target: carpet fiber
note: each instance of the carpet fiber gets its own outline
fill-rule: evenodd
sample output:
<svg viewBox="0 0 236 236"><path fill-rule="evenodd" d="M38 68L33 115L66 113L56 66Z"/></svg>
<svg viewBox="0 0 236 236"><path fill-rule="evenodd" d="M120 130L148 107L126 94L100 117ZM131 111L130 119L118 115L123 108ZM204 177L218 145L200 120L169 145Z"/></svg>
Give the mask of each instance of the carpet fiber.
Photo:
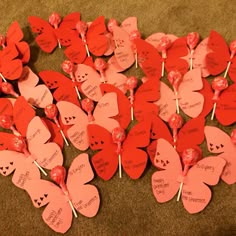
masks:
<svg viewBox="0 0 236 236"><path fill-rule="evenodd" d="M64 16L74 11L80 11L84 21L91 21L100 15L104 15L107 20L112 17L116 18L120 22L129 16L138 16L138 26L144 38L155 32L173 33L178 36L183 36L192 31L198 31L202 39L207 37L212 28L222 34L228 43L236 38L235 1L227 0L174 0L141 0L99 1L93 0L85 1L59 0L55 1L31 0L17 0L13 1L1 0L0 5L0 33L4 34L9 26L14 20L18 20L25 34L25 40L31 44L31 61L30 65L34 72L51 69L61 72L60 64L65 58L62 50L58 49L51 55L46 54L40 50L34 42L34 38L30 30L27 19L29 15L39 16L47 20L49 15L55 11ZM229 186L221 181L218 185L212 188L212 201L202 213L191 215L186 212L181 202L176 203L176 198L166 204L158 204L153 196L151 188L151 177L156 169L149 164L143 176L138 180L134 181L125 175L120 180L117 173L109 182L102 181L97 176L92 182L100 190L101 204L99 212L95 218L89 219L79 215L78 219L73 219L72 227L65 235L69 236L86 235L188 235L198 236L203 235L236 235L236 185ZM51 230L43 221L41 217L42 210L34 208L27 193L13 186L11 182L11 177L0 177L0 236L50 236L59 235ZM64 149L65 159L65 167L69 166L73 159L79 152L71 147ZM219 125L216 121L211 123L208 118L207 125ZM226 131L233 130L230 126Z"/></svg>

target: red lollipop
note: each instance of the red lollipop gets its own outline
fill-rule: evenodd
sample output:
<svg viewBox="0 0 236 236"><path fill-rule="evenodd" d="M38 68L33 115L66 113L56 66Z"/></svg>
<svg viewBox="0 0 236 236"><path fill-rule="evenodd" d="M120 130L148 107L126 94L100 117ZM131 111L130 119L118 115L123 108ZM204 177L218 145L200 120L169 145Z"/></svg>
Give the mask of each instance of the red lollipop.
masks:
<svg viewBox="0 0 236 236"><path fill-rule="evenodd" d="M171 44L171 40L167 37L169 36L165 36L161 37L159 41L157 46L157 50L162 53L162 59L163 57L162 66L162 78L164 75L164 59L168 58L167 57L167 49L170 48Z"/></svg>
<svg viewBox="0 0 236 236"><path fill-rule="evenodd" d="M138 63L137 50L136 46L133 42L135 41L133 40L140 39L141 37L141 33L137 30L135 30L131 32L129 37L131 42L132 42L132 45L135 56L135 65L136 69L138 67Z"/></svg>
<svg viewBox="0 0 236 236"><path fill-rule="evenodd" d="M81 96L79 92L78 88L76 84L75 76L74 75L75 67L74 63L69 60L65 60L61 65L62 68L65 73L69 74L71 79L74 84L74 87L76 91L77 97L78 95L79 100L81 100Z"/></svg>
<svg viewBox="0 0 236 236"><path fill-rule="evenodd" d="M14 124L13 119L13 117L8 115L0 115L0 126L5 129L9 129L12 130L13 134L15 134L17 136L21 136L21 135L15 128L13 124Z"/></svg>
<svg viewBox="0 0 236 236"><path fill-rule="evenodd" d="M193 59L192 56L194 52L194 49L198 43L200 38L198 33L196 32L192 32L188 34L187 37L187 45L189 46L190 50L190 70L192 70L193 65L192 61L193 63Z"/></svg>
<svg viewBox="0 0 236 236"><path fill-rule="evenodd" d="M173 87L175 93L176 99L175 98L176 102L176 108L178 115L179 113L179 109L178 94L178 90L179 86L183 79L183 78L182 74L178 71L177 70L175 71L170 71L168 75L168 79L171 84Z"/></svg>
<svg viewBox="0 0 236 236"><path fill-rule="evenodd" d="M9 83L8 82L4 82L2 83L1 84L1 90L3 93L11 95L16 98L19 97L19 93L18 95L14 90L13 86Z"/></svg>
<svg viewBox="0 0 236 236"><path fill-rule="evenodd" d="M105 60L101 58L96 58L94 62L94 65L97 71L99 71L99 72L101 76L101 81L102 83L106 83L107 82L105 76L105 71L107 68L107 64Z"/></svg>
<svg viewBox="0 0 236 236"><path fill-rule="evenodd" d="M113 142L117 144L118 145L117 149L119 164L119 178L122 178L122 173L121 156L121 147L122 143L125 139L126 135L125 134L125 130L123 128L119 127L112 129L112 136Z"/></svg>
<svg viewBox="0 0 236 236"><path fill-rule="evenodd" d="M173 131L173 136L174 148L176 148L177 136L177 130L182 127L183 123L183 120L181 116L175 113L171 115L169 119L168 123L170 127Z"/></svg>
<svg viewBox="0 0 236 236"><path fill-rule="evenodd" d="M134 118L134 106L133 108L134 100L134 89L137 87L138 83L138 79L136 77L132 76L130 77L128 77L126 81L126 86L128 89L130 93L129 99L131 104L131 119L133 122Z"/></svg>
<svg viewBox="0 0 236 236"><path fill-rule="evenodd" d="M24 153L25 157L27 158L31 158L33 162L46 177L47 175L47 174L44 170L38 163L31 155L27 148L27 145L23 137L21 136L16 136L13 138L13 142L14 148L16 151Z"/></svg>
<svg viewBox="0 0 236 236"><path fill-rule="evenodd" d="M70 195L67 187L65 183L66 174L66 170L65 169L63 166L56 166L50 171L50 175L51 179L55 182L61 187L62 191L67 198L74 215L76 218L78 217L75 209L74 208L73 204L72 204Z"/></svg>
<svg viewBox="0 0 236 236"><path fill-rule="evenodd" d="M84 98L86 99L83 99L81 103L82 107L88 114L88 118L89 122L91 122L95 120L92 114L92 112L94 108L94 104L92 100L88 98Z"/></svg>
<svg viewBox="0 0 236 236"><path fill-rule="evenodd" d="M217 102L219 98L220 93L228 87L228 82L226 78L219 76L215 78L214 78L212 82L212 87L214 91L214 95L212 99L214 102L213 109L212 113L211 120L213 120L215 112Z"/></svg>
<svg viewBox="0 0 236 236"><path fill-rule="evenodd" d="M185 176L186 176L188 171L190 167L194 165L202 158L202 153L198 150L193 148L189 148L184 150L181 157L182 157L182 162L184 165L184 170L182 175ZM179 190L178 192L177 201L179 201L183 186L183 180L180 184Z"/></svg>
<svg viewBox="0 0 236 236"><path fill-rule="evenodd" d="M83 21L79 21L78 23L77 21L76 28L77 32L79 33L81 37L83 42L84 42L86 50L88 57L90 57L90 55L86 39L86 32L88 28L88 27L87 23Z"/></svg>
<svg viewBox="0 0 236 236"><path fill-rule="evenodd" d="M58 112L57 106L54 104L51 104L47 105L44 109L45 114L48 118L53 120L59 129L60 132L67 146L69 146L69 144L61 127L57 118Z"/></svg>
<svg viewBox="0 0 236 236"><path fill-rule="evenodd" d="M58 29L59 25L61 21L61 18L59 14L54 12L55 13L52 13L49 17L49 23L56 29ZM59 39L57 40L58 42L58 47L61 48L61 45Z"/></svg>

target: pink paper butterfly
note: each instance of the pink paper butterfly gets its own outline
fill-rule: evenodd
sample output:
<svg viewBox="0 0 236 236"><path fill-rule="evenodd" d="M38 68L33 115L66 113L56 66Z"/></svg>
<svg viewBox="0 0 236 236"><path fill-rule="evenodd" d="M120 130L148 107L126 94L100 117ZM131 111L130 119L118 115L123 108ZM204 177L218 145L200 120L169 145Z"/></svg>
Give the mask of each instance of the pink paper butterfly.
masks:
<svg viewBox="0 0 236 236"><path fill-rule="evenodd" d="M31 156L26 156L25 154L7 150L0 151L0 173L5 176L9 175L15 170L12 180L15 185L20 188L25 188L26 182L35 178L40 178L40 175L38 169L33 162L35 161L42 167L47 169L51 169L57 165L62 165L63 161L63 157L60 148L57 144L51 142L47 143L51 135L49 131L39 117L35 116L28 125L27 132L26 131L27 148Z"/></svg>
<svg viewBox="0 0 236 236"><path fill-rule="evenodd" d="M162 170L154 173L152 177L152 187L153 193L155 197L158 202L162 203L166 202L170 200L175 196L178 191L180 186L180 182L184 182L182 190L182 201L185 208L188 212L192 214L197 213L201 211L208 205L211 198L211 192L209 188L205 184L212 185L216 185L218 182L223 169L225 164L225 160L219 157L207 157L197 162L197 164L190 168L186 176L184 178L182 175L182 171L183 171L180 159L178 154L175 150L170 143L163 139L158 139L158 145L156 155L154 161L156 167L162 169Z"/></svg>
<svg viewBox="0 0 236 236"><path fill-rule="evenodd" d="M81 90L86 96L94 101L98 101L102 96L102 93L100 88L100 84L105 82L119 88L122 92L126 93L127 89L126 90L125 84L127 77L121 73L117 73L112 66L108 66L108 67L104 72L104 77L99 74L96 70L89 66L82 64L78 64L77 67L75 74L75 78L77 81L82 83L81 86Z"/></svg>
<svg viewBox="0 0 236 236"><path fill-rule="evenodd" d="M23 68L23 72L18 82L18 87L20 92L22 96L24 96L27 101L31 104L40 108L43 108L49 104L53 103L53 97L49 89L43 84L37 84L39 83L39 79L37 75L33 73L31 69L26 66Z"/></svg>
<svg viewBox="0 0 236 236"><path fill-rule="evenodd" d="M114 53L115 55L111 58L109 63L111 63L116 69L117 67L117 71L123 71L132 66L135 60L135 56L133 48L133 45L130 39L130 35L132 31L136 31L138 30L137 25L137 18L135 17L129 17L123 21L120 26L114 26L113 29L113 41L114 39L116 46L116 50L115 48Z"/></svg>
<svg viewBox="0 0 236 236"><path fill-rule="evenodd" d="M95 123L100 125L105 128L110 132L115 128L119 126L119 124L113 117L118 114L117 95L114 93L107 93L101 98L95 108L93 113L94 121L90 122L87 114L79 107L74 104L65 101L61 101L57 103L57 105L60 115L63 124L68 126L69 125L71 126L66 132L69 139L76 148L80 150L86 150L89 146L88 136L87 131L87 125L90 123Z"/></svg>
<svg viewBox="0 0 236 236"><path fill-rule="evenodd" d="M219 154L221 154L216 157L220 157L222 158L226 161L226 165L221 176L222 180L228 184L232 184L236 182L236 160L235 155L236 147L233 143L228 135L217 127L207 126L205 126L205 133L208 149L209 152Z"/></svg>
<svg viewBox="0 0 236 236"><path fill-rule="evenodd" d="M78 212L87 217L93 217L97 214L99 207L100 203L100 199L98 191L96 187L89 184L85 184L93 179L94 175L92 170L88 159L88 155L84 153L77 156L73 161L69 169L66 184L69 194L69 196L65 194L62 189L57 186L49 181L41 180L37 180L29 182L26 187L26 190L30 196L34 206L38 208L47 205L42 214L42 217L44 221L49 227L55 231L60 233L64 233L71 227L72 221L72 210L69 203L69 199L72 202L73 206Z"/></svg>
<svg viewBox="0 0 236 236"><path fill-rule="evenodd" d="M201 76L201 72L200 69L194 69L184 74L183 80L180 84L178 91L178 95L179 105L183 112L187 115L193 118L198 116L202 111L204 103L204 97L201 93L197 92L203 88L203 84ZM160 93L161 95L159 100L155 104L159 106L160 110L159 115L163 120L168 121L171 115L176 112L176 100L175 102L176 97L173 91L164 83L160 81Z"/></svg>

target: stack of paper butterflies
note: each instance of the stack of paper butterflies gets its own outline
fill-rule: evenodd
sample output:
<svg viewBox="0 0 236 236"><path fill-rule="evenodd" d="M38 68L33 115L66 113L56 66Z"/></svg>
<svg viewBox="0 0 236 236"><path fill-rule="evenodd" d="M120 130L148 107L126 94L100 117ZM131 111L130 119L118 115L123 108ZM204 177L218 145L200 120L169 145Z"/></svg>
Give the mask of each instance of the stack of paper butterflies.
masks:
<svg viewBox="0 0 236 236"><path fill-rule="evenodd" d="M94 178L93 169L101 179L108 181L118 172L120 179L125 172L132 179L139 179L144 172L149 159L157 169L151 180L153 193L158 203L166 202L174 198L182 201L185 208L191 214L201 212L209 203L212 195L210 187L216 185L220 178L227 184L234 184L236 180L236 130L232 130L231 136L216 127L205 124L206 116L209 124L216 119L222 127L236 123L236 56L236 40L228 46L221 35L214 31L199 43L199 33L191 32L182 38L171 34L155 33L143 40L138 28L136 17L129 17L120 24L114 19L110 19L106 26L104 16L100 16L92 22L85 22L80 19L80 13L75 12L62 18L54 12L47 21L35 16L30 16L28 20L38 46L46 53L51 53L55 50L60 50L67 58L61 65L62 71L43 70L37 75L27 65L30 59L30 47L23 39L23 34L18 23L14 22L9 28L5 36L0 36L1 49L0 54L0 124L2 128L0 135L0 173L4 176L12 175L12 183L28 193L35 207L46 206L42 215L44 222L56 232L64 233L71 227L73 214L76 218L78 212L87 217L93 217L97 214L100 204L100 198L96 186L87 183ZM63 157L62 150L64 145L73 146L83 152L75 158L67 172L63 165ZM141 68L145 75L143 78L127 77L123 72L132 67ZM206 140L208 149L212 156L203 156L200 145ZM39 108L44 110L45 117L40 117L35 114ZM41 179L41 175L49 175L54 182ZM86 152L90 148L96 152L90 158Z"/></svg>

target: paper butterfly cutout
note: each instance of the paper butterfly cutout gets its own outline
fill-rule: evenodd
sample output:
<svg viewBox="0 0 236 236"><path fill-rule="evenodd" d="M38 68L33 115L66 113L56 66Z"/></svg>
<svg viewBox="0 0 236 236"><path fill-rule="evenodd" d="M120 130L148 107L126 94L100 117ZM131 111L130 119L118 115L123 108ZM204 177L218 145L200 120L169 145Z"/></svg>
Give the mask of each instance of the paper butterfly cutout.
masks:
<svg viewBox="0 0 236 236"><path fill-rule="evenodd" d="M71 31L75 28L76 24L80 19L80 13L78 12L74 12L64 17L61 23L60 24L58 29L56 29L52 26L46 21L36 16L32 16L28 17L28 19L32 32L33 32L39 35L37 35L35 40L38 45L41 49L42 50L47 53L51 53L57 46L59 41L62 46L67 46L70 44L71 38Z"/></svg>
<svg viewBox="0 0 236 236"><path fill-rule="evenodd" d="M138 30L137 25L137 18L135 17L128 17L122 22L120 26L114 26L113 29L113 39L115 43L116 47L114 51L114 55L110 60L109 64L110 62L117 70L118 71L123 71L127 69L132 66L135 61L134 46L130 39L130 35L132 31L134 31Z"/></svg>
<svg viewBox="0 0 236 236"><path fill-rule="evenodd" d="M33 71L27 66L23 67L23 72L18 82L18 87L20 92L22 96L24 96L27 101L31 104L40 108L43 108L49 104L53 103L53 97L49 89L43 84L37 84L39 83L39 79L37 75L33 73Z"/></svg>
<svg viewBox="0 0 236 236"><path fill-rule="evenodd" d="M109 47L109 40L106 36L107 31L106 30L105 22L105 18L104 16L100 16L92 22L89 26L85 36L89 51L94 55L97 56L101 56L105 54ZM78 31L74 32L74 37L72 37L70 45L66 48L64 52L67 57L73 62L79 64L80 64L85 60L86 56L86 51L85 46L81 38L78 37Z"/></svg>
<svg viewBox="0 0 236 236"><path fill-rule="evenodd" d="M137 50L138 56L138 61L139 65L142 69L147 78L161 79L162 65L162 58L154 46L144 40L140 39L135 39L137 40L134 40Z"/></svg>
<svg viewBox="0 0 236 236"><path fill-rule="evenodd" d="M1 132L0 133L0 151L5 150L13 150L14 148L12 141L14 137L14 135L9 133Z"/></svg>
<svg viewBox="0 0 236 236"><path fill-rule="evenodd" d="M180 84L178 91L179 105L182 111L187 115L193 118L198 116L202 111L204 103L204 97L201 93L197 92L203 88L203 84L201 76L201 69L193 69L185 74L181 83ZM173 91L173 90L168 87L164 82L160 82L160 98L155 104L160 108L159 116L167 122L172 114L176 112L176 99L175 101L176 96Z"/></svg>
<svg viewBox="0 0 236 236"><path fill-rule="evenodd" d="M7 46L5 47L8 47L13 44L16 48L19 54L18 57L22 62L23 63L28 63L30 58L30 49L28 44L22 40L24 36L19 24L17 21L14 21L10 26L7 32L6 37L6 42ZM14 57L13 54L12 57ZM13 51L12 53L14 54Z"/></svg>
<svg viewBox="0 0 236 236"><path fill-rule="evenodd" d="M145 147L149 144L150 134L150 122L142 122L135 125L129 132L127 136L122 145L121 158L122 166L124 170L130 178L134 179L138 179L143 173L146 167L147 161L147 153L141 149ZM90 149L100 151L94 155L91 160L94 168L99 177L100 177L104 180L108 180L112 178L116 172L118 167L118 162L117 145L113 141L111 134L107 130L100 126L95 124L92 124L88 126Z"/></svg>
<svg viewBox="0 0 236 236"><path fill-rule="evenodd" d="M212 30L209 37L208 46L211 50L212 51L208 53L206 57L206 65L208 70L211 75L217 75L223 72L226 68L229 61L231 61L230 67L228 72L231 79L235 82L236 82L236 59L234 56L231 60L230 58L230 54L228 46L225 40L220 34L215 31Z"/></svg>
<svg viewBox="0 0 236 236"><path fill-rule="evenodd" d="M205 184L212 185L216 185L218 182L223 169L225 164L225 160L219 157L207 157L197 162L197 164L190 168L186 176L182 176L182 171L183 171L180 159L178 154L174 148L167 141L163 139L158 139L157 150L154 160L156 167L162 169L162 170L154 173L152 177L152 187L153 193L157 201L161 203L166 202L170 200L175 196L179 189L180 182L184 181L182 192L182 201L185 209L191 214L197 213L203 210L209 204L211 197L211 193L210 188Z"/></svg>
<svg viewBox="0 0 236 236"><path fill-rule="evenodd" d="M236 162L235 153L236 147L233 143L228 135L217 127L207 126L205 126L205 133L207 144L208 150L209 152L219 154L217 157L219 157L223 158L226 162L226 164L221 176L222 179L225 183L230 184L234 184L236 181Z"/></svg>
<svg viewBox="0 0 236 236"><path fill-rule="evenodd" d="M32 181L27 184L27 191L30 196L34 206L38 208L47 205L42 214L42 217L44 221L49 227L55 231L60 233L64 233L71 227L72 221L72 211L68 202L68 197L64 195L63 191L59 187L52 183L48 181L42 180L35 180L37 181ZM77 156L73 161L69 169L66 183L72 203L75 209L81 214L87 217L93 217L97 214L99 207L100 203L100 199L98 191L96 187L90 184L85 184L94 178L93 172L89 163L88 155L84 153Z"/></svg>
<svg viewBox="0 0 236 236"><path fill-rule="evenodd" d="M14 44L11 44L5 48L1 51L0 52L0 72L2 76L6 79L13 80L19 79L22 73L22 67L23 69L22 62L19 58L18 60L19 53ZM0 77L0 81L2 80Z"/></svg>
<svg viewBox="0 0 236 236"><path fill-rule="evenodd" d="M93 123L99 124L105 128L110 132L116 127L120 126L118 123L113 117L117 115L118 113L117 97L115 93L107 93L101 98L95 108L93 113L94 121L90 122L87 114L79 107L71 103L65 101L61 101L57 103L57 105L60 115L61 120L63 124L71 127L67 129L66 133L68 138L75 147L80 150L86 150L89 146L87 128L88 124Z"/></svg>
<svg viewBox="0 0 236 236"><path fill-rule="evenodd" d="M134 115L136 119L140 122L146 119L151 119L152 116L154 116L158 115L158 106L155 105L154 102L157 101L160 96L159 91L159 80L155 79L151 79L146 82L143 83L136 91L134 95ZM130 114L131 105L129 99L124 95L120 94L119 97L118 101L119 111L118 121L121 123L126 124L129 120L130 121L131 113ZM116 92L116 89L110 86L102 83L101 88L103 92ZM125 127L125 125L124 126L121 127Z"/></svg>
<svg viewBox="0 0 236 236"><path fill-rule="evenodd" d="M47 169L51 169L57 165L62 165L63 161L63 157L60 148L57 144L51 142L47 143L51 135L49 131L39 117L35 116L30 122L27 129L26 137L28 149L29 153L31 154L29 158L22 153L20 153L13 151L5 150L0 152L1 157L0 160L0 173L5 176L9 175L15 170L12 181L17 187L21 188L25 188L26 181L31 180L35 178L41 178L37 167L33 163L34 159L42 167Z"/></svg>
<svg viewBox="0 0 236 236"><path fill-rule="evenodd" d="M191 119L187 122L186 122L182 128L178 131L177 136L176 148L179 153L188 148L195 148L199 145L204 141L204 129L205 121L204 117L199 117ZM154 165L154 157L158 147L158 144L157 139L161 138L166 140L173 145L173 137L170 132L167 126L162 120L157 117L156 119L155 117L152 123L151 138L152 139L154 139L147 149L151 161Z"/></svg>

